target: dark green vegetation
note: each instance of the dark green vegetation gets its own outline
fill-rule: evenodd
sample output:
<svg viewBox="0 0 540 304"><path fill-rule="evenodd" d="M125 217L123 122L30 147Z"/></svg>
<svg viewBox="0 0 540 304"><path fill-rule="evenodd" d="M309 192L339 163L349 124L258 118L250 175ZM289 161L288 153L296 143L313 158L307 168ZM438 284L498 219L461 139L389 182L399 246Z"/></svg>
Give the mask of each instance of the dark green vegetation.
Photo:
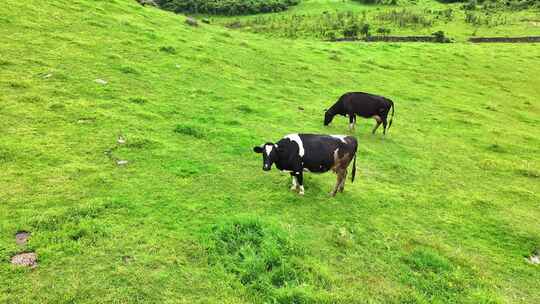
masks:
<svg viewBox="0 0 540 304"><path fill-rule="evenodd" d="M298 4L299 0L229 0L225 1L221 0L158 0L157 3L164 9L179 13L185 12L188 13L204 13L224 15L229 15L250 14L276 12L285 10L290 6Z"/></svg>
<svg viewBox="0 0 540 304"><path fill-rule="evenodd" d="M394 44L330 43L313 40L288 40L227 29L216 25L186 26L185 17L153 8L144 8L130 0L102 1L86 0L28 1L7 0L0 8L0 277L0 303L468 303L540 303L540 269L523 258L540 247L540 161L539 44ZM355 133L360 142L355 184L348 182L345 193L333 199L327 195L336 179L333 175L306 174L306 197L289 192L290 176L274 171L263 173L260 156L253 153L251 147L295 131L348 135L346 119L337 118L329 128L322 127L323 111L344 92L358 89L387 96L396 102L396 117L387 139L369 134L373 121L361 120ZM11 256L22 251L36 251L39 265L33 270L9 265ZM292 10L312 12L327 8L329 2L304 2ZM16 231L32 232L26 247L15 244ZM346 9L357 5L350 2L330 2ZM516 33L522 28L509 26L498 29Z"/></svg>

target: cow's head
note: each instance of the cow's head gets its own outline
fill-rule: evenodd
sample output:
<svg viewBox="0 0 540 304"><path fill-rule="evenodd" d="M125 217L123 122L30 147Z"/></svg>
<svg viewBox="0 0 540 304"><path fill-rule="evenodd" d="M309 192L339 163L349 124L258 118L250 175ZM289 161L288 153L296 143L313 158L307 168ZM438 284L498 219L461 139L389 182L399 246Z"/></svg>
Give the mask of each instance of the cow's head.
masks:
<svg viewBox="0 0 540 304"><path fill-rule="evenodd" d="M333 119L333 118L335 115L332 110L332 109L328 110L325 110L324 121L324 126L328 126L331 122Z"/></svg>
<svg viewBox="0 0 540 304"><path fill-rule="evenodd" d="M263 154L263 169L264 171L268 171L271 169L272 165L275 161L277 161L278 156L277 149L277 145L272 143L267 143L260 146L257 146L253 148L254 153L259 153Z"/></svg>

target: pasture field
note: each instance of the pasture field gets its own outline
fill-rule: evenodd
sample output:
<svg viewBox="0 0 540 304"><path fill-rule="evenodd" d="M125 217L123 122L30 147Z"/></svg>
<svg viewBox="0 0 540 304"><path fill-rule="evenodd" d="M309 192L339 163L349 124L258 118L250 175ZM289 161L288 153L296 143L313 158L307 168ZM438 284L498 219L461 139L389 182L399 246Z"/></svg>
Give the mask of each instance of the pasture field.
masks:
<svg viewBox="0 0 540 304"><path fill-rule="evenodd" d="M184 16L138 5L133 0L86 0L24 1L6 0L0 6L0 303L540 303L540 266L528 263L525 258L540 247L540 44L438 44L330 43L309 39L291 40L229 29L216 25L186 26ZM358 170L354 185L348 179L344 194L328 197L336 176L305 174L305 197L289 191L289 174L262 171L262 158L251 147L296 132L348 134L346 118L336 118L329 127L322 127L323 113L343 92L361 90L390 97L396 103L396 116L387 137L369 134L374 121L360 120L354 135L359 139ZM22 251L36 251L39 264L34 270L9 264L12 256ZM19 230L32 233L27 245L16 245L14 236ZM301 4L290 12L307 7L314 1Z"/></svg>

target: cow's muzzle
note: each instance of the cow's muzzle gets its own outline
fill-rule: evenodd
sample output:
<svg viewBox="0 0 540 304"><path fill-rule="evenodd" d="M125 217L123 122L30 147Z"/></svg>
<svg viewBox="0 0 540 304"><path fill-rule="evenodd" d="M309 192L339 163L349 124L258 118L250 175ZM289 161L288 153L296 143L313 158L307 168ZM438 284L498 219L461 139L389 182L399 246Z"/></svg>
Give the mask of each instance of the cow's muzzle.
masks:
<svg viewBox="0 0 540 304"><path fill-rule="evenodd" d="M263 170L266 171L270 171L271 169L271 165L263 165Z"/></svg>

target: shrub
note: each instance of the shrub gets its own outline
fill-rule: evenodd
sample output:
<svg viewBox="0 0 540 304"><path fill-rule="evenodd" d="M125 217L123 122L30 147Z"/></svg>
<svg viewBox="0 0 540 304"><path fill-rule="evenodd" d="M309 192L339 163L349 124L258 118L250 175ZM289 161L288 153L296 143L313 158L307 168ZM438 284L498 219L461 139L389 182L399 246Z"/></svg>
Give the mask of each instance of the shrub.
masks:
<svg viewBox="0 0 540 304"><path fill-rule="evenodd" d="M450 41L450 39L446 37L444 32L442 31L438 31L432 34L435 38L436 42L443 43L449 43Z"/></svg>
<svg viewBox="0 0 540 304"><path fill-rule="evenodd" d="M359 28L357 24L351 24L343 29L343 33L344 37L349 38L356 38L359 30Z"/></svg>
<svg viewBox="0 0 540 304"><path fill-rule="evenodd" d="M381 27L376 30L377 34L384 36L386 36L390 34L391 33L391 29L382 27Z"/></svg>
<svg viewBox="0 0 540 304"><path fill-rule="evenodd" d="M300 0L230 0L226 1L220 0L159 0L159 4L161 8L179 13L185 12L192 13L205 13L223 15L238 15L275 12L286 10L290 6L298 4Z"/></svg>
<svg viewBox="0 0 540 304"><path fill-rule="evenodd" d="M368 38L370 35L370 25L366 23L365 25L364 23L360 30L361 33L364 37Z"/></svg>

